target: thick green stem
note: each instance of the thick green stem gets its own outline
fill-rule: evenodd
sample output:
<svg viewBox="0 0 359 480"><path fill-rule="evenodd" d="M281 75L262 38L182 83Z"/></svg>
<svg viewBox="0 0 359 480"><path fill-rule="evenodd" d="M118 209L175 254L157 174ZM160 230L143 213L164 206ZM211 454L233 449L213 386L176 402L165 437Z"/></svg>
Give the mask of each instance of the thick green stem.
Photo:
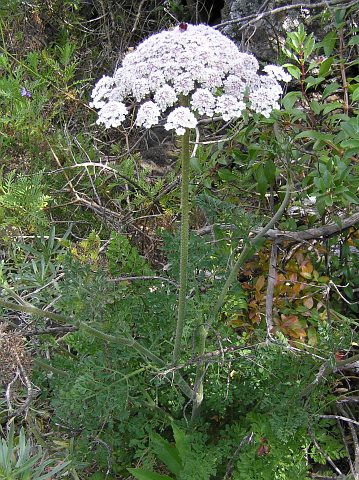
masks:
<svg viewBox="0 0 359 480"><path fill-rule="evenodd" d="M190 146L189 141L190 137L190 133L187 128L182 138L181 162L182 172L181 197L181 232L180 255L180 284L179 293L178 312L175 339L173 354L173 364L176 364L180 354L181 343L185 321L186 300L187 282L188 247L189 229L189 197L188 193L189 187L189 174Z"/></svg>
<svg viewBox="0 0 359 480"><path fill-rule="evenodd" d="M66 319L64 316L51 312L42 310L32 306L33 305L21 305L15 304L11 302L5 301L0 299L0 306L11 310L24 312L44 318L48 318L60 324L67 324Z"/></svg>
<svg viewBox="0 0 359 480"><path fill-rule="evenodd" d="M163 368L166 364L162 359L131 337L115 336L107 334L83 322L78 321L74 322L77 327L85 331L91 335L110 343L121 345L132 348L145 358L151 361L156 365ZM64 316L51 312L45 311L30 305L20 305L0 299L0 306L11 310L24 312L41 317L49 318L61 324L66 324L67 320ZM175 373L174 380L184 395L191 399L193 395L192 389L190 387L179 373ZM36 362L40 365L42 360Z"/></svg>
<svg viewBox="0 0 359 480"><path fill-rule="evenodd" d="M284 199L282 203L273 217L260 231L249 244L245 245L239 257L231 271L214 307L213 318L217 318L216 317L224 303L227 294L234 281L237 277L240 267L256 252L258 245L265 235L278 221L282 216L290 200L290 182L288 182Z"/></svg>
<svg viewBox="0 0 359 480"><path fill-rule="evenodd" d="M109 335L102 332L82 322L79 322L79 327L86 331L90 334L107 342L116 344L125 345L128 347L132 348L145 358L154 362L157 366L164 367L165 363L162 359L154 354L149 350L131 337L121 337ZM179 373L174 374L174 381L185 396L192 399L193 393L190 387Z"/></svg>
<svg viewBox="0 0 359 480"><path fill-rule="evenodd" d="M250 244L245 245L238 259L232 269L219 296L211 316L212 321L215 321L218 314L225 301L226 296L235 279L236 279L240 268L256 251L260 242L264 237L267 231L273 227L276 224L283 214L290 200L290 188L291 182L288 180L285 196L283 201L273 218L268 222L253 239ZM192 410L192 419L196 418L203 398L203 384L205 372L205 362L200 362L197 367L195 389L194 388L195 397ZM208 327L203 329L202 334L200 337L200 347L202 350L201 355L205 354L205 346L208 333Z"/></svg>
<svg viewBox="0 0 359 480"><path fill-rule="evenodd" d="M201 404L203 400L204 389L203 385L203 381L206 367L204 361L198 365L196 372L196 377L194 387L194 394L192 412L192 421L196 420L199 415L199 409ZM205 354L205 350L206 340L208 333L208 328L203 324L199 326L197 333L198 339L198 343L197 352L200 357Z"/></svg>
<svg viewBox="0 0 359 480"><path fill-rule="evenodd" d="M52 373L56 373L58 375L63 376L67 376L68 374L69 373L65 371L51 365L50 365L47 363L38 358L34 358L34 364L36 365L42 369Z"/></svg>

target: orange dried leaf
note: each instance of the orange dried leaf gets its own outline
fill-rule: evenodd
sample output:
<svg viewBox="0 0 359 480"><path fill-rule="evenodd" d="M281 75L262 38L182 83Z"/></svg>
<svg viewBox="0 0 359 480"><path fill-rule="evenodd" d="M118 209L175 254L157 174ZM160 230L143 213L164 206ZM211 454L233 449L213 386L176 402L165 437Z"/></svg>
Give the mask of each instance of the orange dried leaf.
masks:
<svg viewBox="0 0 359 480"><path fill-rule="evenodd" d="M314 268L310 260L304 260L304 261L300 266L300 270L302 274L305 273L312 273L314 269Z"/></svg>

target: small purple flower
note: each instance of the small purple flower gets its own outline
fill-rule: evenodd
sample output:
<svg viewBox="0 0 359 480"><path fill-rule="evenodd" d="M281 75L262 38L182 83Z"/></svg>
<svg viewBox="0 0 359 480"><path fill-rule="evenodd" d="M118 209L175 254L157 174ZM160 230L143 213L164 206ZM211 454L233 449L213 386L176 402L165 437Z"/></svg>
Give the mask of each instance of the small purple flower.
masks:
<svg viewBox="0 0 359 480"><path fill-rule="evenodd" d="M24 86L21 90L21 96L23 97L32 98L32 95L30 91L29 90L28 92Z"/></svg>

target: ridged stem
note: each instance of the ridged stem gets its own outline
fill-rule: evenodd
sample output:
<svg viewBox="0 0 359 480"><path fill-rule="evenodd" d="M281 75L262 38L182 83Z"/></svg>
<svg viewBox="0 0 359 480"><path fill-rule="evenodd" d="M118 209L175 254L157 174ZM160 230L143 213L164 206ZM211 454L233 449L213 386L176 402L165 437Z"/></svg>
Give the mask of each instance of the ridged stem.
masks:
<svg viewBox="0 0 359 480"><path fill-rule="evenodd" d="M203 382L206 367L204 361L197 366L196 375L194 387L193 392L194 392L192 412L192 416L191 420L194 421L198 418L199 414L199 409L201 404L203 400L204 391ZM206 340L208 333L208 329L203 324L198 327L197 336L197 353L199 357L203 356L205 353Z"/></svg>
<svg viewBox="0 0 359 480"><path fill-rule="evenodd" d="M186 299L187 283L188 248L189 228L189 174L190 146L189 142L190 138L190 134L189 129L187 129L182 137L181 154L182 184L181 182L181 229L180 252L180 283L178 305L178 311L175 338L173 354L173 365L177 363L180 354L181 344L185 322Z"/></svg>

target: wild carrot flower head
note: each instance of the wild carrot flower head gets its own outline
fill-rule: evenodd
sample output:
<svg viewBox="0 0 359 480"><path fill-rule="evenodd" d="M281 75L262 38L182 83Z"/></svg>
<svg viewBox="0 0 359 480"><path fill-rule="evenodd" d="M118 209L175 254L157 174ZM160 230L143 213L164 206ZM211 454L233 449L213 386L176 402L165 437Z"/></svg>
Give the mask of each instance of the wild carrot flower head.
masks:
<svg viewBox="0 0 359 480"><path fill-rule="evenodd" d="M200 116L212 117L218 115L226 121L240 117L243 110L248 106L254 111L268 117L272 109L279 108L278 100L282 92L278 80L289 81L288 75L279 67L267 68L268 74L258 75L259 65L254 56L240 52L233 42L218 31L206 25L181 24L174 29L153 35L141 43L136 49L125 56L121 67L117 69L112 77L105 76L98 81L92 93L92 101L90 105L98 110L98 123L103 123L106 128L119 126L124 120L128 112L126 102L130 99L134 99L140 104L135 124L149 128L164 118L166 130L174 129L181 136L187 128L194 128ZM180 99L184 96L188 97L188 106L180 106Z"/></svg>

